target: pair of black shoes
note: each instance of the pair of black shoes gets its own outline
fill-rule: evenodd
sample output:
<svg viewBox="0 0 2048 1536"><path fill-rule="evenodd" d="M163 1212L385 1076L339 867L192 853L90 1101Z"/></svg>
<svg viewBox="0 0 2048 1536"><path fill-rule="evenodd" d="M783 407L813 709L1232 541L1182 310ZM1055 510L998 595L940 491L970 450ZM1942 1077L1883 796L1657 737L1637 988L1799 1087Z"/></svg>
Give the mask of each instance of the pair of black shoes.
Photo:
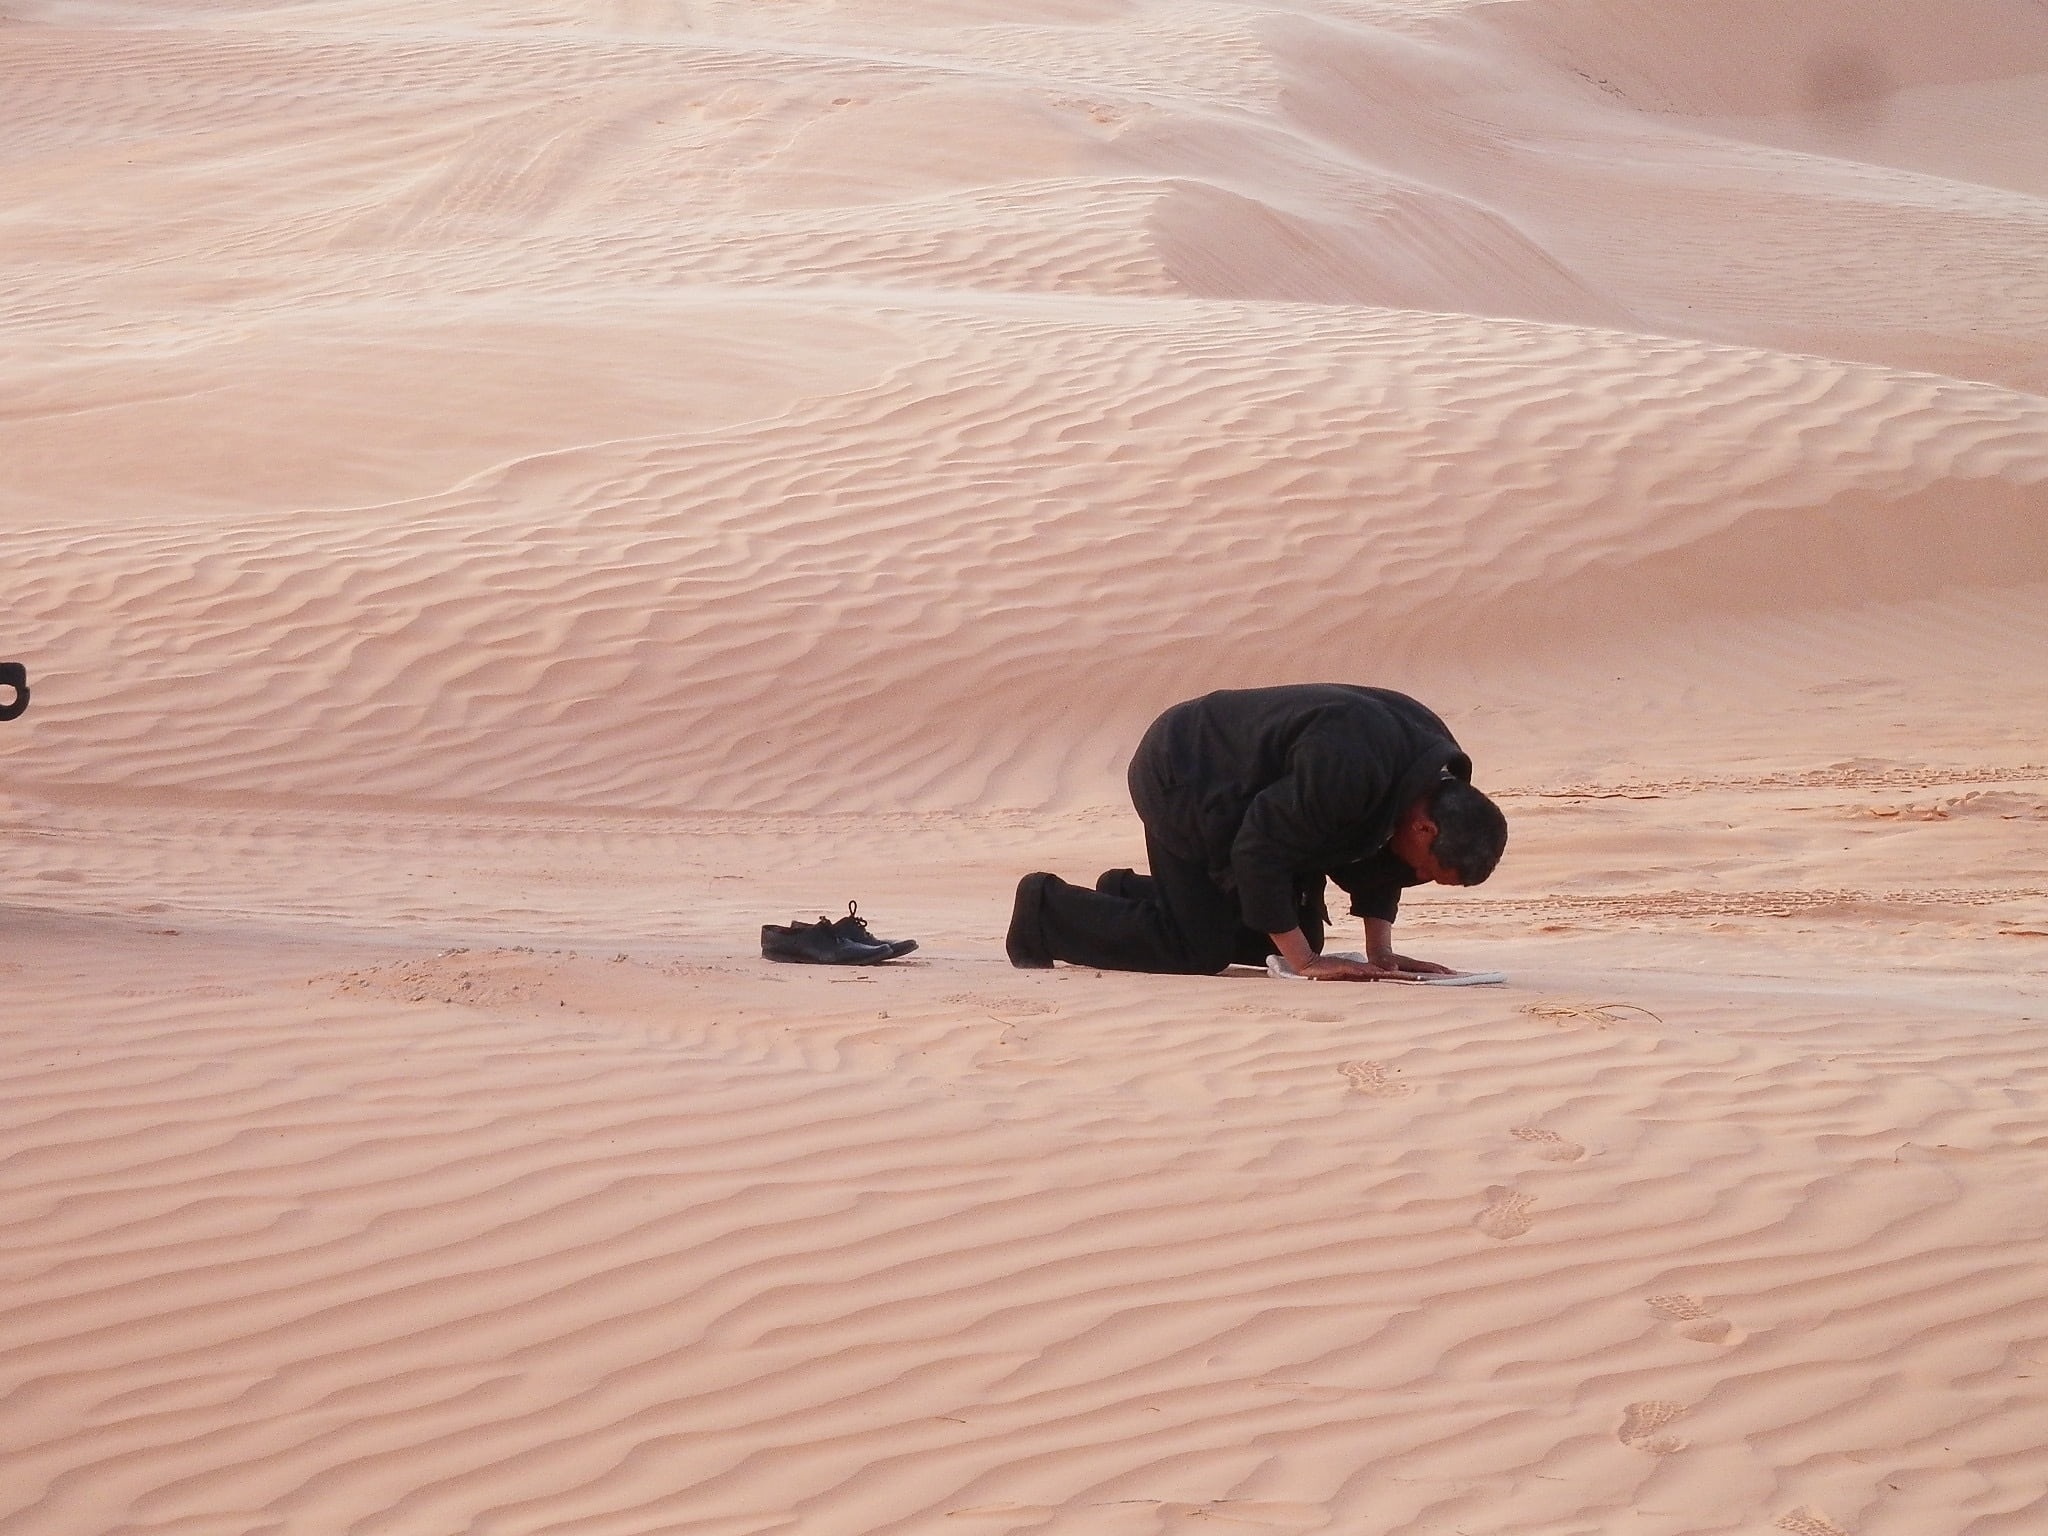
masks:
<svg viewBox="0 0 2048 1536"><path fill-rule="evenodd" d="M819 964L875 964L901 957L917 949L916 939L886 940L875 937L857 911L857 902L849 902L847 915L834 921L820 917L816 923L794 923L788 926L762 925L761 948L764 958L781 962Z"/></svg>

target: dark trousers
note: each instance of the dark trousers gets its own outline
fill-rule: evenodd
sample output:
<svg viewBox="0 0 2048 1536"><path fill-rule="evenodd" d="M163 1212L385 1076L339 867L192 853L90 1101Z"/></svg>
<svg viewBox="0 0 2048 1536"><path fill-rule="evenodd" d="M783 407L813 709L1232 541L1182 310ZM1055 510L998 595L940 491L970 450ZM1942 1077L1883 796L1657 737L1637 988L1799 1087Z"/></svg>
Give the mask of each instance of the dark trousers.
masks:
<svg viewBox="0 0 2048 1536"><path fill-rule="evenodd" d="M1274 950L1270 937L1244 926L1235 894L1219 887L1204 866L1166 850L1147 832L1150 877L1127 870L1107 871L1092 891L1055 878L1044 881L1038 916L1038 931L1051 958L1102 969L1175 974L1215 974L1233 963L1261 966ZM1300 922L1311 947L1320 950L1324 926L1319 877L1314 892L1304 890L1300 899Z"/></svg>

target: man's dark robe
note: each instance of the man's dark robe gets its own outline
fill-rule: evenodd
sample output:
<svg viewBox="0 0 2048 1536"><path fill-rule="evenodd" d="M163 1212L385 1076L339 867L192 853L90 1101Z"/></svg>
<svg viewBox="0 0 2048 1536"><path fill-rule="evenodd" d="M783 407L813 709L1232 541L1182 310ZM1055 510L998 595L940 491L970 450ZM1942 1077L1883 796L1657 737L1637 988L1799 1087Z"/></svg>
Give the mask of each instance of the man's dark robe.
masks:
<svg viewBox="0 0 2048 1536"><path fill-rule="evenodd" d="M1181 857L1205 865L1220 888L1236 892L1244 925L1258 933L1284 933L1298 926L1301 893L1319 889L1326 875L1351 895L1354 915L1394 920L1401 889L1419 878L1386 848L1401 814L1443 776L1469 781L1473 766L1442 721L1419 702L1391 690L1343 684L1306 684L1257 689L1219 691L1174 707L1159 718L1145 735L1129 767L1130 794L1150 836Z"/></svg>

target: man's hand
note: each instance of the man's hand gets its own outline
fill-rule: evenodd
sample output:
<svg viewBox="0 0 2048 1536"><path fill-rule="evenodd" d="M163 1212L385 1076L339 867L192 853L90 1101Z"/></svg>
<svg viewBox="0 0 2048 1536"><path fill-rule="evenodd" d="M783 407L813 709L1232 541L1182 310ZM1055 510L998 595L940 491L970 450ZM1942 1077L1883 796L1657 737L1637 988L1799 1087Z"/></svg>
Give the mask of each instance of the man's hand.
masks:
<svg viewBox="0 0 2048 1536"><path fill-rule="evenodd" d="M1357 961L1319 955L1304 964L1294 967L1299 975L1316 981L1351 981L1364 982L1402 979L1404 975L1414 975L1392 965Z"/></svg>
<svg viewBox="0 0 2048 1536"><path fill-rule="evenodd" d="M1301 930L1271 935L1277 952L1299 976L1318 981L1372 981L1413 979L1421 975L1452 974L1447 967L1394 954L1384 938L1392 925L1380 924L1381 932L1375 936L1373 920L1367 919L1369 961L1363 962L1322 955L1311 949Z"/></svg>
<svg viewBox="0 0 2048 1536"><path fill-rule="evenodd" d="M1395 953L1392 948L1393 923L1367 916L1363 921L1367 956L1374 965L1386 972L1403 973L1410 975L1440 975L1455 974L1451 968L1432 962L1418 960Z"/></svg>
<svg viewBox="0 0 2048 1536"><path fill-rule="evenodd" d="M1436 963L1389 953L1374 958L1374 964L1412 975L1445 975L1456 974L1452 968Z"/></svg>

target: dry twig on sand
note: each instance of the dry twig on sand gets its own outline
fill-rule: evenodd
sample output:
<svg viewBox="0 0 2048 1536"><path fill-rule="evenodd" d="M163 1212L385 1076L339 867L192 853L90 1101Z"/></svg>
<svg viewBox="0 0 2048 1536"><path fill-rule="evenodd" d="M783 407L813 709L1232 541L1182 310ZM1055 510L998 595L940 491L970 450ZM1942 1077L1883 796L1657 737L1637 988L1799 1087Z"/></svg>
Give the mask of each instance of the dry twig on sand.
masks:
<svg viewBox="0 0 2048 1536"><path fill-rule="evenodd" d="M1604 1027L1620 1022L1622 1013L1643 1014L1662 1025L1662 1018L1649 1009L1625 1002L1585 1003L1544 1001L1521 1005L1520 1011L1533 1016L1561 1023L1572 1020L1590 1021Z"/></svg>

